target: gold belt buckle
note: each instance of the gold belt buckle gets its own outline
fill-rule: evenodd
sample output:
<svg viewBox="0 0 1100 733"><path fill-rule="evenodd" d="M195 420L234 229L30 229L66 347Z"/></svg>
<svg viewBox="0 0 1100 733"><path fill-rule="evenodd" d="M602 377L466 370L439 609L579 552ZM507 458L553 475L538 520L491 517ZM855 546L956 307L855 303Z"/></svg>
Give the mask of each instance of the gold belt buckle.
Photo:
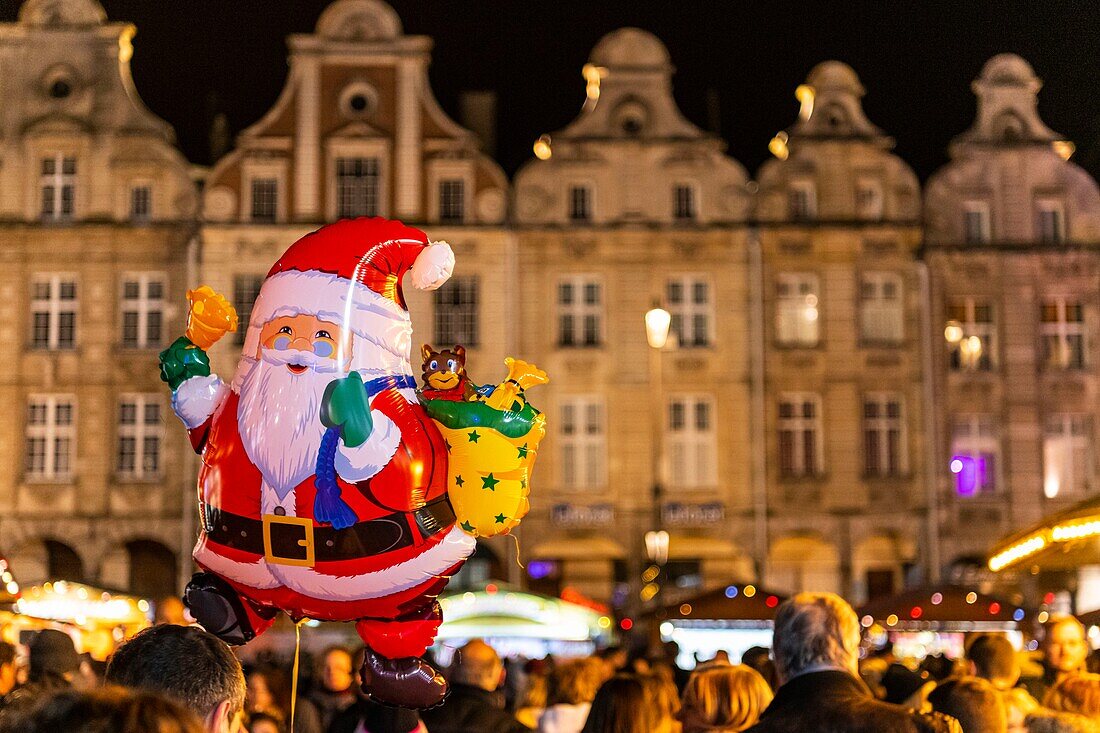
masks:
<svg viewBox="0 0 1100 733"><path fill-rule="evenodd" d="M305 567L313 567L315 563L315 554L313 521L309 518L264 514L262 517L265 560L270 563L281 565ZM272 525L297 525L303 529L303 539L298 540L298 545L305 548L306 555L304 559L283 557L275 555L272 550L271 531Z"/></svg>

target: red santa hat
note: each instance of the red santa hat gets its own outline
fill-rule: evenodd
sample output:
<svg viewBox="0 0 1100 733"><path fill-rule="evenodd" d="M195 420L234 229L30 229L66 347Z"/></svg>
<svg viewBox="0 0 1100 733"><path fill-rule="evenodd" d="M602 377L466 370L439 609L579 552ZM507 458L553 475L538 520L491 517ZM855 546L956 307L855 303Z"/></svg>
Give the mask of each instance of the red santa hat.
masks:
<svg viewBox="0 0 1100 733"><path fill-rule="evenodd" d="M408 343L386 344L391 334L411 334L411 324L402 290L402 277L410 272L414 287L427 290L438 288L451 276L454 263L454 254L446 242L431 242L423 232L398 221L381 218L357 218L331 224L301 238L288 249L268 273L251 312L244 345L244 356L253 358L257 352L260 331L265 323L278 316L308 314L337 324L358 335L395 350L407 352Z"/></svg>

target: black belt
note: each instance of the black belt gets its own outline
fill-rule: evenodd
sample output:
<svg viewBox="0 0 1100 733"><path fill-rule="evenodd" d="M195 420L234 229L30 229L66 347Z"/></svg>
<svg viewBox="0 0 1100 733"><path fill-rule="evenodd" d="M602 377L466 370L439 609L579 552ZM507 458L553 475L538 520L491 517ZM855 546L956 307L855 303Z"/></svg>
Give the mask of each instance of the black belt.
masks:
<svg viewBox="0 0 1100 733"><path fill-rule="evenodd" d="M455 524L456 516L448 498L444 498L408 513L398 512L382 517L361 522L344 529L337 530L330 526L315 526L312 519L269 514L259 519L235 514L204 504L204 528L210 540L230 548L253 554L263 554L270 563L311 567L317 562L350 560L379 555L386 552L412 546L416 541L410 528L410 515L425 540Z"/></svg>

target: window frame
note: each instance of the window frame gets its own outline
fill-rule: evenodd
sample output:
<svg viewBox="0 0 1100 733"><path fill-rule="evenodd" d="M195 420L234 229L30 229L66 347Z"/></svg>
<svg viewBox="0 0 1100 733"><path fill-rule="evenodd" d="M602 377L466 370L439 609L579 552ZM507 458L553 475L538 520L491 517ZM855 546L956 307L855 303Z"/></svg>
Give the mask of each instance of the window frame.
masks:
<svg viewBox="0 0 1100 733"><path fill-rule="evenodd" d="M713 297L714 287L710 278L700 274L689 273L670 276L665 280L665 303L671 317L669 335L675 337L678 348L708 348L714 346L714 308ZM695 298L697 286L702 286L707 294L704 303L697 303ZM678 302L673 299L673 285L679 285L683 296L682 301ZM701 342L699 338L697 318L703 318L703 332ZM690 331L692 338L686 340L684 324L691 323Z"/></svg>
<svg viewBox="0 0 1100 733"><path fill-rule="evenodd" d="M699 205L699 186L693 181L678 181L673 184L672 191L672 220L677 223L691 223L698 222L700 218ZM686 197L682 197L681 193L687 193Z"/></svg>
<svg viewBox="0 0 1100 733"><path fill-rule="evenodd" d="M821 394L813 392L781 392L777 398L776 427L777 470L781 479L788 480L821 478L825 474L823 402ZM783 455L784 433L790 433L791 457L790 466L786 467ZM808 465L806 453L807 433L812 433L813 446L812 465ZM795 407L790 416L783 416L783 405L791 405ZM805 405L813 405L813 415L809 418L805 414Z"/></svg>
<svg viewBox="0 0 1100 733"><path fill-rule="evenodd" d="M778 346L788 348L816 348L822 343L821 324L822 299L821 294L821 279L815 271L782 271L775 274L774 284L775 292L775 309L773 325L775 342ZM806 334L801 327L785 325L798 319L812 324L812 338L806 337L811 327L806 327ZM783 294L779 291L783 287L793 290L795 295ZM802 314L814 310L816 316L811 320ZM803 285L809 285L809 292L802 293ZM791 333L784 333L791 328L796 329Z"/></svg>
<svg viewBox="0 0 1100 733"><path fill-rule="evenodd" d="M73 221L76 217L76 195L77 177L79 168L77 156L58 151L49 156L40 156L39 181L38 189L39 197L38 203L39 219L46 223L65 223ZM47 187L50 191L49 198L50 208L47 212ZM49 162L54 169L51 173L45 170ZM66 172L66 166L71 162L71 172ZM70 210L65 211L66 202Z"/></svg>
<svg viewBox="0 0 1100 733"><path fill-rule="evenodd" d="M574 394L560 397L558 401L557 449L559 457L558 467L560 474L558 485L564 492L575 492L604 489L609 485L607 427L608 416L604 397L597 394Z"/></svg>
<svg viewBox="0 0 1100 733"><path fill-rule="evenodd" d="M909 475L908 435L907 430L907 414L904 394L899 392L877 391L865 393L862 402L862 424L864 456L864 476L868 478L900 478ZM890 436L891 431L896 431L897 456L892 455ZM872 465L871 439L874 435L878 455L874 457L878 466ZM867 408L872 404L877 407L877 415L869 416ZM897 416L889 416L889 409L892 404L897 406Z"/></svg>
<svg viewBox="0 0 1100 733"><path fill-rule="evenodd" d="M956 321L962 326L964 339L975 336L982 340L982 353L975 365L968 368L962 361L962 354L960 348L948 349L949 371L958 373L981 372L994 372L999 368L998 341L998 327L996 307L992 299L965 296L961 298L952 298L948 300L946 311L948 321ZM989 308L990 321L977 321L977 310L983 307ZM956 318L952 316L952 311L961 306L964 318Z"/></svg>
<svg viewBox="0 0 1100 733"><path fill-rule="evenodd" d="M151 393L123 393L118 396L116 412L115 475L120 481L133 482L148 482L160 480L164 474L164 404L159 394ZM122 466L123 440L133 440L133 469L127 469ZM145 467L146 453L149 449L149 440L155 443L155 453L156 467L150 470ZM125 404L133 404L134 423L123 423L123 410ZM149 422L148 411L150 407L156 407L156 416L153 422Z"/></svg>
<svg viewBox="0 0 1100 733"><path fill-rule="evenodd" d="M559 276L556 282L555 297L557 320L557 347L562 348L602 348L605 342L605 319L604 304L606 299L603 278L592 274L570 274ZM573 302L564 303L562 299L564 285L569 285L575 294ZM585 302L587 291L590 286L596 288L598 299L595 304ZM588 339L588 318L593 318L595 322L595 341ZM573 327L569 330L570 338L566 339L565 317L570 317Z"/></svg>
<svg viewBox="0 0 1100 733"><path fill-rule="evenodd" d="M238 315L238 328L234 335L234 344L243 345L247 335L251 317L251 312L264 281L265 277L262 273L234 273L233 282L232 303ZM255 284L254 290L255 294L246 305L242 297L242 283L246 279Z"/></svg>
<svg viewBox="0 0 1100 733"><path fill-rule="evenodd" d="M476 347L480 345L480 297L481 285L479 276L475 274L453 276L432 294L433 312L433 331L434 343L443 347L454 345L462 345L466 347ZM467 326L469 333L466 337L462 337L463 326L453 326L455 319L461 323L463 318L469 319ZM442 302L443 296L455 291L457 302ZM472 293L472 297L463 301L463 293ZM458 309L459 313L449 313L451 308ZM463 308L468 308L470 313L463 312Z"/></svg>
<svg viewBox="0 0 1100 733"><path fill-rule="evenodd" d="M862 176L857 179L855 187L855 210L857 219L863 221L883 221L885 217L885 188L882 181L878 177ZM862 203L861 198L867 191L873 191L876 197L873 210Z"/></svg>
<svg viewBox="0 0 1100 733"><path fill-rule="evenodd" d="M589 182L573 182L568 185L566 190L567 208L567 220L574 223L589 223L594 220L595 198L595 187ZM583 192L584 207L583 216L578 216L577 201L577 192Z"/></svg>
<svg viewBox="0 0 1100 733"><path fill-rule="evenodd" d="M79 279L75 273L62 272L37 273L32 276L30 284L30 331L28 339L29 349L37 351L71 351L79 348L80 324L80 294ZM72 343L62 344L61 334L63 315L72 313ZM47 320L46 330L47 335L45 344L36 343L37 317L45 313ZM44 299L38 298L34 291L39 284L47 284L48 296ZM74 295L72 299L61 298L62 287L71 283ZM72 308L63 308L61 304L72 301Z"/></svg>
<svg viewBox="0 0 1100 733"><path fill-rule="evenodd" d="M1067 220L1064 203L1058 199L1046 198L1041 198L1036 201L1035 212L1036 239L1043 244L1064 244L1067 239ZM1048 231L1043 217L1048 214L1052 216L1053 228Z"/></svg>
<svg viewBox="0 0 1100 733"><path fill-rule="evenodd" d="M151 182L142 180L132 182L129 188L128 217L131 222L140 224L149 223L153 220L153 186ZM144 204L145 208L144 212L138 212L139 194L140 191L145 191Z"/></svg>
<svg viewBox="0 0 1100 733"><path fill-rule="evenodd" d="M1088 356L1089 344L1084 304L1082 299L1071 299L1066 296L1050 296L1040 299L1039 327L1040 353L1043 369L1049 371L1079 371L1087 369L1090 365ZM1051 343L1056 340L1060 344L1073 343L1072 339L1076 339L1077 349L1067 348L1067 357L1063 363L1052 363ZM1049 306L1054 306L1057 318L1053 321L1045 320L1046 311ZM1071 307L1076 308L1081 320L1069 321L1068 315Z"/></svg>
<svg viewBox="0 0 1100 733"><path fill-rule="evenodd" d="M167 273L160 271L124 272L119 281L119 321L120 347L124 349L140 350L157 349L164 345L165 324L167 308ZM126 339L126 315L134 312L137 321L135 326L137 337L133 343L128 343ZM152 313L159 314L159 336L155 339L149 338L149 318ZM135 281L138 286L138 297L134 299L126 299L126 285ZM149 285L158 282L161 287L161 294L159 298L149 296Z"/></svg>
<svg viewBox="0 0 1100 733"><path fill-rule="evenodd" d="M905 294L904 279L900 273L889 270L868 270L860 273L858 299L859 321L859 335L861 344L880 346L897 346L905 343ZM868 333L870 323L883 322L896 320L896 327L892 336L884 336ZM887 284L893 284L896 294L892 301L884 296ZM875 297L868 297L866 288L869 283L875 291Z"/></svg>
<svg viewBox="0 0 1100 733"><path fill-rule="evenodd" d="M1002 452L1001 439L992 415L975 413L956 415L951 420L950 462L961 456L979 460L986 455L992 455L994 466L989 474L992 480L992 488L985 489L981 483L976 483L973 491L965 494L959 490L958 479L955 479L956 496L971 498L986 496L999 496L1004 493L1002 477ZM965 426L965 434L960 434L960 426ZM986 427L990 428L988 432L982 430Z"/></svg>
<svg viewBox="0 0 1100 733"><path fill-rule="evenodd" d="M1079 498L1088 495L1095 489L1096 477L1096 462L1092 416L1086 413L1067 413L1050 413L1044 418L1043 433L1043 490L1046 498ZM1064 480L1065 474L1057 476L1052 475L1053 461L1051 457L1052 441L1068 441L1068 449L1063 457L1062 469L1068 468L1069 480ZM1077 477L1077 450L1083 450L1083 476ZM1051 490L1052 480L1057 482L1057 489ZM1057 433L1052 430L1053 426L1059 427Z"/></svg>
<svg viewBox="0 0 1100 733"><path fill-rule="evenodd" d="M806 178L791 180L787 192L787 214L790 221L795 222L812 222L818 218L817 207L816 185L814 181Z"/></svg>
<svg viewBox="0 0 1100 733"><path fill-rule="evenodd" d="M660 483L671 488L690 490L713 489L719 486L718 457L718 420L717 401L713 394L697 392L669 394L665 399L663 444ZM682 425L678 427L674 422L674 411L679 407L683 417ZM701 406L706 417L707 427L699 427ZM677 466L676 453L678 449L684 466Z"/></svg>
<svg viewBox="0 0 1100 733"><path fill-rule="evenodd" d="M257 175L249 178L249 212L248 221L257 224L274 224L279 222L280 191L279 180L276 175ZM257 208L259 186L265 187L270 186L270 214L259 214Z"/></svg>
<svg viewBox="0 0 1100 733"><path fill-rule="evenodd" d="M348 155L340 154L333 157L335 209L337 219L380 216L383 208L383 184L382 180L384 165L381 155ZM351 199L345 186L350 179L357 187L363 187L364 200L362 208L350 205L361 203ZM355 173L347 174L340 170L348 164L363 164L364 173L360 174ZM356 188L349 193L359 193Z"/></svg>
<svg viewBox="0 0 1100 733"><path fill-rule="evenodd" d="M436 186L438 201L438 221L442 224L461 224L467 221L467 208L466 179L460 176L456 177L441 176L438 180ZM457 186L457 198L458 204L457 215L452 211L448 211L448 198L446 188ZM453 196L449 202L453 203Z"/></svg>
<svg viewBox="0 0 1100 733"><path fill-rule="evenodd" d="M76 395L68 393L31 393L26 399L24 417L23 479L28 483L70 483L75 480L76 472L74 464L77 457L77 436L78 408ZM41 471L34 471L31 458L31 440L43 440L43 467ZM31 423L32 404L45 407L45 420L41 423ZM60 453L58 443L62 440L67 440L66 470L59 470L58 466ZM60 405L69 405L69 422L60 425L58 418Z"/></svg>
<svg viewBox="0 0 1100 733"><path fill-rule="evenodd" d="M991 209L989 203L983 200L968 200L963 203L963 242L967 244L989 244L992 240L992 232ZM971 215L977 215L980 226L976 237L971 229Z"/></svg>

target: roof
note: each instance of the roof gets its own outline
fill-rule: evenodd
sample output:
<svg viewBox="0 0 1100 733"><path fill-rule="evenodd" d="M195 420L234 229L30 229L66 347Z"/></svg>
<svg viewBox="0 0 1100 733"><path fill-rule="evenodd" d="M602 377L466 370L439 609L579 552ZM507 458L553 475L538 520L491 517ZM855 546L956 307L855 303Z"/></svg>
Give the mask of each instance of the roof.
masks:
<svg viewBox="0 0 1100 733"><path fill-rule="evenodd" d="M739 584L735 583L705 592L658 609L655 613L662 619L692 621L740 621L773 622L777 608L782 601L786 600L786 596L751 584Z"/></svg>
<svg viewBox="0 0 1100 733"><path fill-rule="evenodd" d="M1072 569L1088 564L1095 564L1100 556L1100 497L1094 497L1065 510L1049 515L1038 522L1005 538L990 550L988 564L994 572L1012 568L1025 563L1047 569Z"/></svg>

